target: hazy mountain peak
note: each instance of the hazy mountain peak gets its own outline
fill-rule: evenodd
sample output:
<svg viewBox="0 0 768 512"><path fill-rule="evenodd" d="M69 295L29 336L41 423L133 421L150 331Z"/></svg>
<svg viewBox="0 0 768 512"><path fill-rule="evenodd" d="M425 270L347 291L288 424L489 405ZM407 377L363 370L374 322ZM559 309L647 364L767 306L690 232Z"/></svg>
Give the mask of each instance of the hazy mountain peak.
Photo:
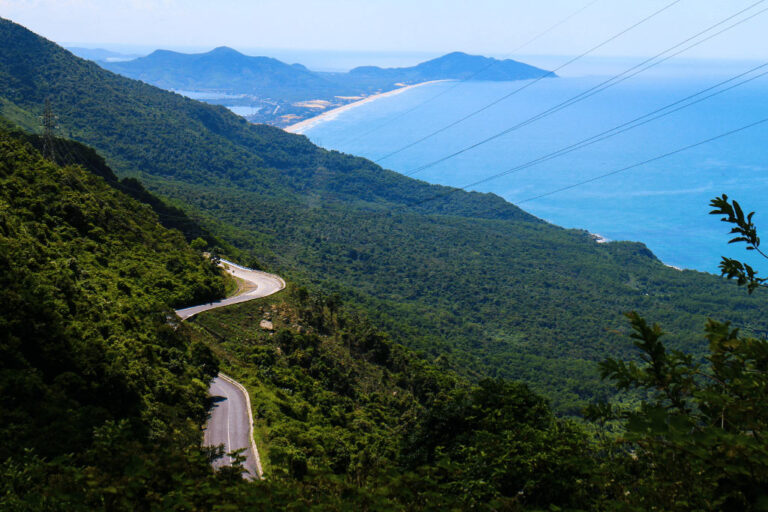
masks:
<svg viewBox="0 0 768 512"><path fill-rule="evenodd" d="M205 55L218 56L246 56L238 51L232 48L225 46L219 46L210 51Z"/></svg>
<svg viewBox="0 0 768 512"><path fill-rule="evenodd" d="M554 77L554 73L520 62L511 59L499 60L494 58L468 54L460 51L455 51L411 67L397 68L382 68L374 66L359 67L351 70L350 74L372 76L382 76L398 75L402 77L399 81L421 81L447 79L468 79L497 81L516 80L537 78L546 75Z"/></svg>
<svg viewBox="0 0 768 512"><path fill-rule="evenodd" d="M130 62L155 62L157 61L166 62L182 58L186 56L185 54L177 52L170 50L161 49L157 49L145 56L138 58Z"/></svg>
<svg viewBox="0 0 768 512"><path fill-rule="evenodd" d="M461 51L454 51L446 54L438 58L444 58L463 57L467 57L471 55Z"/></svg>

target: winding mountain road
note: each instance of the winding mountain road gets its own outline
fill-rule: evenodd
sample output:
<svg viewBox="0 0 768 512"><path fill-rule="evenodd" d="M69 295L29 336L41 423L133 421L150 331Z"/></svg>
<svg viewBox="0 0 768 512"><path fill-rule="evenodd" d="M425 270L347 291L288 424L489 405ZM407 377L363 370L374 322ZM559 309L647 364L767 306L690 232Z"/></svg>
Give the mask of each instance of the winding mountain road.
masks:
<svg viewBox="0 0 768 512"><path fill-rule="evenodd" d="M176 313L183 321L201 312L268 296L285 288L285 283L283 279L276 275L247 268L225 260L221 260L221 266L232 275L243 285L236 295L211 303L176 310Z"/></svg>
<svg viewBox="0 0 768 512"><path fill-rule="evenodd" d="M253 439L253 417L248 393L242 385L220 372L213 380L209 388L209 394L214 402L204 433L204 446L224 445L225 453L243 449L246 459L243 464L243 477L248 479L261 478L263 473L259 455ZM237 278L240 286L235 295L219 301L177 310L176 314L183 320L205 311L268 296L285 288L285 281L278 276L246 268L222 259L220 265L228 272ZM234 461L226 455L213 463L214 468L229 465Z"/></svg>

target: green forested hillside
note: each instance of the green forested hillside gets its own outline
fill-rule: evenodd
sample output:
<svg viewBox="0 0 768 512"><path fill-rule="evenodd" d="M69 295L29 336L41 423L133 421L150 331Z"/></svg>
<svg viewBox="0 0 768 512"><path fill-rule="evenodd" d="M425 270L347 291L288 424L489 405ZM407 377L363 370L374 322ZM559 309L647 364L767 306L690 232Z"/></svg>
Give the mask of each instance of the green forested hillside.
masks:
<svg viewBox="0 0 768 512"><path fill-rule="evenodd" d="M172 205L146 190L142 183L136 179L130 177L119 179L107 164L103 157L90 147L72 140L54 137L51 142L52 157L54 161L63 165L80 165L90 173L103 178L107 185L134 198L138 201L148 205L158 216L160 223L167 228L181 230L188 242L199 237L207 241L210 247L221 247L230 252L237 250L215 236L196 221L188 216L181 208ZM7 126L16 138L27 142L40 151L44 150L44 137L37 135L23 133L10 121L0 115L0 127Z"/></svg>
<svg viewBox="0 0 768 512"><path fill-rule="evenodd" d="M526 432L527 442L514 442L520 453L546 462L563 489L573 488L584 471L562 456L588 454L587 438L569 423L554 418L543 401L521 385L486 383L483 394L458 377L417 358L336 299L296 288L281 296L218 311L183 326L174 320L171 306L210 300L223 292L223 280L214 266L186 244L180 233L162 228L151 209L109 186L104 179L78 166L58 166L44 159L24 137L0 130L0 414L0 510L90 511L179 510L342 510L350 507L371 510L436 510L493 503L522 504L517 488L531 489L524 503L576 503L584 497L565 493L553 499L546 491L547 480L511 464L508 489L489 481L478 467L463 467L459 461L436 461L434 445L424 446L419 436L433 437L431 422L447 416L439 404L457 400L488 417L486 424L501 439L514 429ZM201 426L206 418L208 380L218 371L219 361L211 349L253 390L259 442L269 463L269 480L250 484L234 469L213 472L209 462L218 452L200 448ZM568 447L547 443L564 428L573 430ZM448 439L453 449L479 447L482 439ZM270 317L278 331L273 336L252 321ZM512 425L495 421L498 410L515 420ZM420 447L419 457L410 457L414 447Z"/></svg>
<svg viewBox="0 0 768 512"><path fill-rule="evenodd" d="M161 228L153 212L79 166L59 167L45 160L21 136L0 132L0 436L0 509L25 511L246 510L639 510L761 510L768 474L763 439L767 341L742 338L728 326L710 322L706 330L712 353L704 367L683 353L667 352L659 342L660 329L633 315L636 343L651 364L637 367L613 360L602 363L602 372L624 388L647 388L649 401L629 412L604 406L593 408L595 438L577 424L555 417L545 401L522 384L487 378L474 385L442 366L431 365L392 341L357 311L336 298L293 286L279 295L203 314L182 326L173 320L169 305L213 298L223 286L213 266L185 244L181 234ZM244 481L236 468L213 472L209 461L221 452L200 448L200 426L205 421L207 380L220 368L218 360L252 390L258 442L267 463L267 481ZM605 435L602 421L626 420L621 438Z"/></svg>
<svg viewBox="0 0 768 512"><path fill-rule="evenodd" d="M225 282L214 267L186 245L181 234L163 229L149 208L110 188L102 179L75 167L58 167L43 159L30 145L0 131L0 388L0 434L3 440L0 450L4 471L1 509L28 510L14 507L15 492L39 483L51 489L41 456L50 462L54 477L63 483L67 471L83 471L80 482L70 480L67 493L90 487L93 492L132 479L139 485L142 472L173 452L182 453L198 438L196 425L205 417L206 382L217 369L208 351L167 325L171 307L221 297ZM64 509L67 501L35 492L29 509Z"/></svg>
<svg viewBox="0 0 768 512"><path fill-rule="evenodd" d="M54 455L85 448L92 440L92 431L119 417L132 417L147 424L130 426L144 430L146 435L166 435L164 429L188 416L202 415L200 389L192 385L192 379L203 379L201 372L190 365L190 347L166 325L166 314L172 306L195 303L224 295L224 280L214 268L186 245L180 234L162 229L150 209L110 189L102 180L74 167L57 168L44 160L34 150L2 133L0 139L0 238L3 310L0 321L3 410L0 427L4 441L0 459L17 454L12 447L22 445L36 447L41 454ZM178 371L172 371L170 362L178 360ZM177 401L182 394L189 400Z"/></svg>
<svg viewBox="0 0 768 512"><path fill-rule="evenodd" d="M224 112L103 74L10 23L1 22L0 70L3 116L0 125L33 129L46 95L58 94L76 102L61 128L101 142L108 159L82 144L57 139L52 163L41 156L37 136L0 131L0 509L29 511L240 510L671 510L764 510L768 485L765 396L768 385L768 341L748 335L765 329L763 289L751 297L712 276L666 268L639 243L596 244L586 233L549 226L496 197L460 192L416 207L412 202L443 190L384 171L369 162L314 147L303 138L240 123ZM258 443L267 461L268 480L248 483L236 468L213 472L210 462L221 450L200 448L208 381L223 366L252 390ZM181 230L210 230L242 255L291 277L288 290L278 295L203 314L180 325L170 308L219 297L225 285L215 266L186 244L183 233L163 228L179 212ZM595 362L616 354L599 365L601 376L633 396L634 403L595 404L580 421L562 418L526 384L487 375L521 377L553 397L558 412L574 412L579 400L609 393L594 380ZM137 176L194 212L194 220L146 192L138 181L116 179L107 163L118 165L121 176ZM15 43L42 52L38 68L15 58ZM736 207L746 241L756 248L758 241L751 218ZM617 311L636 307L671 333L633 313L628 327ZM727 324L701 321L707 313L735 322ZM161 109L160 100L188 110ZM713 206L731 208L724 197ZM228 156L224 165L208 156ZM176 134L173 123L189 128Z"/></svg>
<svg viewBox="0 0 768 512"><path fill-rule="evenodd" d="M450 372L445 372L422 361L410 351L396 344L336 298L313 293L305 288L290 286L286 292L267 298L213 311L195 318L187 324L194 339L209 345L220 358L223 370L249 388L256 417L257 444L268 478L297 478L309 473L327 472L346 476L363 483L370 475L386 473L399 467L404 436L415 420L441 394L466 386L466 382ZM268 327L260 327L261 321L269 321Z"/></svg>
<svg viewBox="0 0 768 512"><path fill-rule="evenodd" d="M535 509L546 505L583 506L598 501L596 488L591 495L583 485L595 468L596 454L586 432L570 421L555 418L546 401L521 384L487 378L475 387L446 368L428 364L372 326L368 319L335 298L293 286L279 295L205 313L190 322L192 337L211 346L224 367L249 388L256 417L256 437L268 481L293 485L299 497L302 493L301 482L318 494L337 495L350 506L363 496L370 509L397 510ZM492 445L498 457L489 459L486 449ZM260 325L263 319L273 324L265 328ZM329 504L317 503L321 511Z"/></svg>
<svg viewBox="0 0 768 512"><path fill-rule="evenodd" d="M369 161L316 147L305 138L262 125L251 125L222 108L203 104L107 72L10 22L0 21L0 90L4 110L17 119L35 119L48 97L59 117L60 131L95 147L120 176L138 177L151 189L188 210L204 227L241 251L250 260L296 280L342 294L347 301L368 312L375 323L399 341L472 377L499 376L524 380L553 400L559 412L574 413L588 400L610 391L598 382L595 363L610 354L625 355L623 311L635 309L664 323L673 345L701 354L706 345L694 335L707 317L728 318L748 331L766 331L765 297L748 300L732 292L733 286L714 276L664 267L642 244L624 243L597 244L584 232L550 226L496 196L460 191L425 202L447 190L382 169Z"/></svg>
<svg viewBox="0 0 768 512"><path fill-rule="evenodd" d="M407 510L696 510L761 510L768 478L768 460L762 435L767 421L763 398L768 380L768 341L743 337L726 324L708 321L705 330L710 349L703 360L664 347L662 328L630 314L632 336L646 363L638 365L611 358L601 363L601 372L621 389L642 389L645 400L629 407L596 404L588 411L591 425L555 418L546 401L521 384L501 379L484 379L474 386L443 367L427 364L374 328L367 319L336 299L292 286L282 294L199 315L189 324L193 337L211 346L228 372L232 372L250 389L256 415L256 437L271 485L292 485L297 502L312 492L314 505L318 510L344 508L321 500L333 495L348 507Z"/></svg>

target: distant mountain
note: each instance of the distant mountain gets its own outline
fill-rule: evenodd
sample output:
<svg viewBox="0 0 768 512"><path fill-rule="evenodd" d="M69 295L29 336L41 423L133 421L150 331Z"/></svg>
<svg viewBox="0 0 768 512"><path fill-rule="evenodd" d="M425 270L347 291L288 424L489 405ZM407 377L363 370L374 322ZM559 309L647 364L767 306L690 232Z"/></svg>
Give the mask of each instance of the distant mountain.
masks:
<svg viewBox="0 0 768 512"><path fill-rule="evenodd" d="M235 94L257 95L262 98L276 98L297 101L312 95L321 96L331 94L338 90L338 85L298 64L290 65L273 58L247 56L227 47L219 47L209 52L200 54L187 54L164 50L158 50L145 57L125 62L100 63L103 67L127 77L140 80L165 89L204 91L220 91Z"/></svg>
<svg viewBox="0 0 768 512"><path fill-rule="evenodd" d="M316 99L331 93L369 92L373 89L395 88L398 83L413 83L443 79L508 81L537 78L543 75L557 76L553 73L511 59L503 60L454 52L412 67L394 68L381 68L373 66L358 67L347 73L314 72L299 64L290 65L273 58L247 56L231 48L219 47L209 52L200 54L186 54L160 49L147 56L125 62L102 63L103 67L128 77L141 80L166 89L215 90L224 92L254 94L276 98L288 98L299 94L305 99Z"/></svg>
<svg viewBox="0 0 768 512"><path fill-rule="evenodd" d="M370 78L375 78L384 82L400 81L405 83L447 79L465 80L504 81L511 81L538 78L545 74L555 78L554 73L523 63L511 59L501 60L479 56L471 55L461 52L455 52L427 61L412 67L398 68L382 68L371 66L355 68L349 72L349 76L358 79L363 77Z"/></svg>
<svg viewBox="0 0 768 512"><path fill-rule="evenodd" d="M130 78L137 79L168 90L226 93L229 97L224 100L216 95L206 101L234 106L262 107L261 113L254 116L251 120L283 126L351 101L355 98L394 89L403 85L443 79L508 81L554 76L551 72L512 60L500 60L456 52L410 67L399 68L359 67L345 73L314 72L299 64L290 65L272 58L247 56L227 47L219 47L209 52L200 54L186 54L164 50L157 50L148 56L125 62L98 62L105 68Z"/></svg>

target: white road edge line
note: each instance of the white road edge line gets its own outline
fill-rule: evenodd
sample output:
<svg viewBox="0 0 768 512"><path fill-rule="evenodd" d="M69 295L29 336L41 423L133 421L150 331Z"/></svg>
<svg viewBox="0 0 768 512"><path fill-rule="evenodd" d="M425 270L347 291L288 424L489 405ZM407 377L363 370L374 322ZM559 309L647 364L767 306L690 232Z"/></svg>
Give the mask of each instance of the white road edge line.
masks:
<svg viewBox="0 0 768 512"><path fill-rule="evenodd" d="M283 289L287 286L285 280L280 276L275 274L271 274L267 272L256 270L241 266L235 263L224 259L220 259L220 262L225 265L237 268L241 270L259 273L270 277L276 279L281 283L281 287L279 291Z"/></svg>
<svg viewBox="0 0 768 512"><path fill-rule="evenodd" d="M253 416L250 398L247 389L238 382L225 374L220 372L218 376L224 380L232 384L240 390L243 394L245 396L249 422L249 438L251 443L250 447L256 463L256 468L258 473L257 477L262 480L263 476L263 471L258 451L255 443L254 436Z"/></svg>
<svg viewBox="0 0 768 512"><path fill-rule="evenodd" d="M232 408L231 403L227 403L227 452L232 452L232 447L230 429L231 412ZM230 460L230 465L232 464L233 460L231 456L228 456ZM229 400L229 398L226 399Z"/></svg>

